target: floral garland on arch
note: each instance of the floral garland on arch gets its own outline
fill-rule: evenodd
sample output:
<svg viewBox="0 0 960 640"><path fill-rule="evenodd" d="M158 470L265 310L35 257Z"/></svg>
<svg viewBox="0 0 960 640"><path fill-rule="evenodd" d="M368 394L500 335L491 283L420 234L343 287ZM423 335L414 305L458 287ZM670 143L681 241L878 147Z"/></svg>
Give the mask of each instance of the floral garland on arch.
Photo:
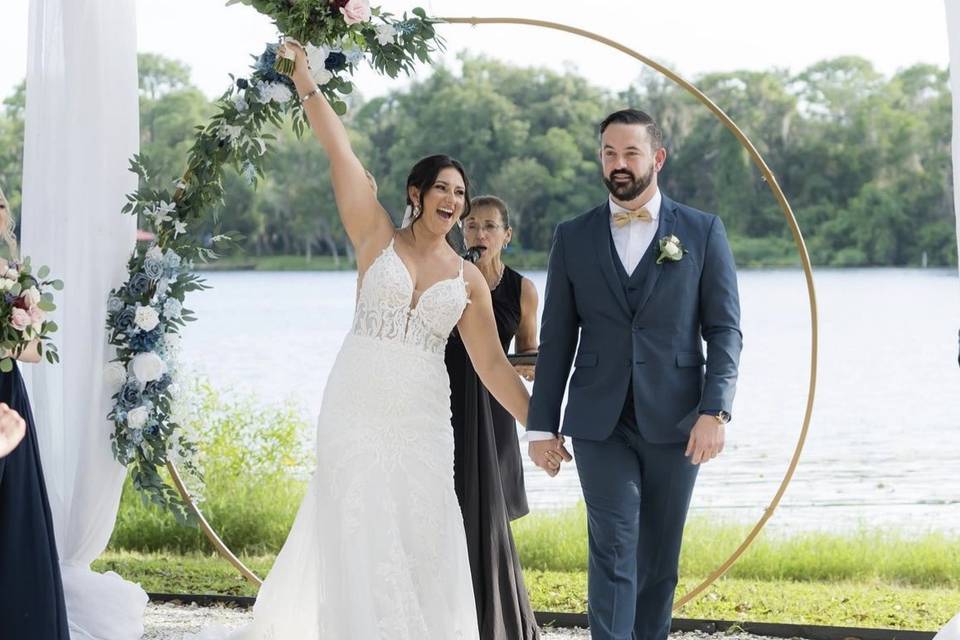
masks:
<svg viewBox="0 0 960 640"><path fill-rule="evenodd" d="M107 418L113 422L112 449L117 460L131 470L133 484L145 499L171 511L182 524L193 518L175 489L165 481L160 470L171 460L190 480L191 493L202 490L202 474L195 445L184 431L184 408L177 376L180 332L196 316L184 306L186 294L209 288L194 271L195 262L216 260L218 247L230 239L220 235L201 245L188 230L191 222L197 221L223 198L222 175L230 165L254 185L263 174L263 162L274 136L260 131L268 124L280 126L285 116L290 116L296 133L301 136L307 124L291 80L276 69L285 70L285 59L277 60L278 44L269 44L256 60L249 78L234 78L230 88L216 101L216 113L206 125L200 126L188 155L186 172L180 179L153 179L147 157L133 156L130 169L139 176L141 187L127 197L124 213L139 216L153 227L155 241L137 246L127 264L128 278L120 287L111 291L108 300L107 337L117 354L104 371L114 404ZM415 61L429 62L431 54L443 45L433 26L438 22L419 8L400 17L370 7L368 0L230 0L227 4L247 4L273 19L279 33L305 44L312 75L335 111L342 116L348 108L343 98L354 90L349 79L363 60L379 72L392 77L412 71Z"/></svg>

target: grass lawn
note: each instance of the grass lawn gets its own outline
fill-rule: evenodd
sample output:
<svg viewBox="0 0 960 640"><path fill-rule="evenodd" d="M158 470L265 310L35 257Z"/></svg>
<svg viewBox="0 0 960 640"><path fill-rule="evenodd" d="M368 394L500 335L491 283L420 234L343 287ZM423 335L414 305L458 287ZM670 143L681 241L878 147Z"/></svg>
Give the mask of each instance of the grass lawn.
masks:
<svg viewBox="0 0 960 640"><path fill-rule="evenodd" d="M921 630L937 630L960 610L960 590L956 587L922 587L893 584L881 581L805 581L723 578L700 597L677 613L678 617L740 621L798 623L861 627L882 627ZM129 580L140 583L148 592L243 595L254 596L256 591L224 560L215 555L120 552L107 552L94 563L94 569L100 571L112 570ZM582 571L552 571L529 569L524 573L534 609L543 611L584 612L586 603L586 574ZM264 576L273 562L273 555L245 556L242 560L259 575ZM691 588L698 580L687 578L682 580L681 591Z"/></svg>

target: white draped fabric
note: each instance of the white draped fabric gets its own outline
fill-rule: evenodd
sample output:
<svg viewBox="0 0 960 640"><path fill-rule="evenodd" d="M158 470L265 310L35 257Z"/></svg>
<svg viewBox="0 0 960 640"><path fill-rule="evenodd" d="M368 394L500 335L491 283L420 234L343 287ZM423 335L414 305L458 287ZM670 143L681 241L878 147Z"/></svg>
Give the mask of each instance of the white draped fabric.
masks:
<svg viewBox="0 0 960 640"><path fill-rule="evenodd" d="M950 76L951 92L954 97L953 104L953 126L952 153L954 177L955 210L960 204L960 4L955 0L945 0L947 21L950 62ZM957 215L957 232L958 254L960 254L960 215Z"/></svg>
<svg viewBox="0 0 960 640"><path fill-rule="evenodd" d="M952 146L954 201L957 229L958 256L960 256L960 213L956 212L960 204L960 3L955 0L945 0L950 61L950 76L951 92L953 97L952 114L953 129ZM960 631L958 635L956 640L960 640ZM957 362L960 363L960 355Z"/></svg>
<svg viewBox="0 0 960 640"><path fill-rule="evenodd" d="M950 58L950 81L953 98L953 127L952 150L955 203L955 214L960 202L960 4L955 0L945 0ZM936 635L935 640L960 640L960 612ZM960 255L960 215L957 215L957 229L958 255Z"/></svg>
<svg viewBox="0 0 960 640"><path fill-rule="evenodd" d="M22 229L22 253L32 256L34 264L47 264L65 283L54 318L61 327L56 337L62 361L59 365L42 364L24 368L30 392L61 563L72 640L131 640L141 638L147 597L144 590L112 573L96 574L88 567L106 546L114 526L125 470L112 457L110 445L109 398L101 381L104 364L111 356L104 336L105 303L109 290L122 282L126 262L135 241L135 220L120 213L125 195L136 188L136 177L127 171L129 157L138 150L138 96L134 0L30 0Z"/></svg>

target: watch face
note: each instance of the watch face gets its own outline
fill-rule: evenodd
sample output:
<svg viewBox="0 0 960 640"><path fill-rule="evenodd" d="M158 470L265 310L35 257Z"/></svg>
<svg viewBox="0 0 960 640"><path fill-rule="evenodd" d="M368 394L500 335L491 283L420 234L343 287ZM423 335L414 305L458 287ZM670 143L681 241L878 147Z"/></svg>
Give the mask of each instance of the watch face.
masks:
<svg viewBox="0 0 960 640"><path fill-rule="evenodd" d="M730 419L730 414L727 412L722 410L718 413L717 418L722 422L720 423L726 424Z"/></svg>

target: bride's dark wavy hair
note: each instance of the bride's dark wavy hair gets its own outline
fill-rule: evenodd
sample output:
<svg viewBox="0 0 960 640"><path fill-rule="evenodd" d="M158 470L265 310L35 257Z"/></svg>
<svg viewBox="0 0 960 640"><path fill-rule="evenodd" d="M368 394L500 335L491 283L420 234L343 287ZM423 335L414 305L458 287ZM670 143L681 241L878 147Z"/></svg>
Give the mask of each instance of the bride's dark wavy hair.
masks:
<svg viewBox="0 0 960 640"><path fill-rule="evenodd" d="M447 168L454 168L459 172L463 180L465 189L464 200L464 209L460 217L461 220L468 216L471 210L470 183L464 167L459 161L445 154L439 154L426 157L418 161L411 170L406 181L406 202L408 206L417 207L422 211L424 194L428 189L434 185L440 172ZM417 187L419 191L419 202L412 202L409 193L410 187Z"/></svg>

